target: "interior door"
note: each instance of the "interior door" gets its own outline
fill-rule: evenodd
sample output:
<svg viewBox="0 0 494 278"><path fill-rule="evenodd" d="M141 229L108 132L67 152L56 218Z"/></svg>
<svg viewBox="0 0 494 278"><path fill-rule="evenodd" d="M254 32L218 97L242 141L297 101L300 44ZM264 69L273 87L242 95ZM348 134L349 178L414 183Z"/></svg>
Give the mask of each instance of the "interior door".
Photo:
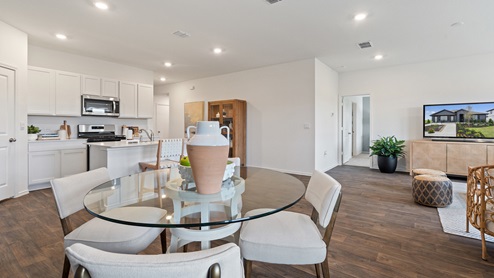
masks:
<svg viewBox="0 0 494 278"><path fill-rule="evenodd" d="M156 115L155 119L157 135L159 135L161 139L165 138L169 138L169 105L160 104L156 104Z"/></svg>
<svg viewBox="0 0 494 278"><path fill-rule="evenodd" d="M342 119L343 117L342 126L342 141L343 145L342 152L343 150L342 156L343 160L342 162L343 164L349 161L352 157L353 138L352 125L352 103L351 99L344 97L343 100Z"/></svg>
<svg viewBox="0 0 494 278"><path fill-rule="evenodd" d="M14 149L15 139L14 128L15 118L14 120L15 104L14 94L15 86L15 78L14 71L1 67L0 68L0 200L6 199L14 196L14 187L13 183L14 179L15 162Z"/></svg>

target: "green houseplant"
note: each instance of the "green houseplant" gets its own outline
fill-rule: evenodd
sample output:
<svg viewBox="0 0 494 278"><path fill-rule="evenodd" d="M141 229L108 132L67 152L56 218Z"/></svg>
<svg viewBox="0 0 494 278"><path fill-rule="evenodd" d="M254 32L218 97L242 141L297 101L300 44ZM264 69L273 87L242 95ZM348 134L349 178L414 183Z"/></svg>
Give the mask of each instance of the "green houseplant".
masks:
<svg viewBox="0 0 494 278"><path fill-rule="evenodd" d="M405 140L399 140L394 136L386 136L372 142L374 143L370 146L371 152L370 156L377 155L378 157L378 164L379 170L383 173L394 173L396 169L397 165L397 158L405 155L404 149L405 145Z"/></svg>
<svg viewBox="0 0 494 278"><path fill-rule="evenodd" d="M27 127L28 139L30 141L35 141L37 139L37 135L40 131L40 128L36 126L32 125L31 125Z"/></svg>

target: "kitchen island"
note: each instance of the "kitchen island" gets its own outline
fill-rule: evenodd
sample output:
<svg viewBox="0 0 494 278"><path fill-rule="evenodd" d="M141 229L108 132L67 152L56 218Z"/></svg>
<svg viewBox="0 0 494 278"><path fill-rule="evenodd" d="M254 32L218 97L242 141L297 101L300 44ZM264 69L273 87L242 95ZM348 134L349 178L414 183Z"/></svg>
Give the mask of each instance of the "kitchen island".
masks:
<svg viewBox="0 0 494 278"><path fill-rule="evenodd" d="M110 178L113 179L124 176L134 174L140 172L139 166L139 162L147 161L149 162L156 161L158 141L144 142L129 141L123 140L124 141L99 142L87 143L89 152L89 169L91 170L96 169L101 167L105 167L109 170Z"/></svg>

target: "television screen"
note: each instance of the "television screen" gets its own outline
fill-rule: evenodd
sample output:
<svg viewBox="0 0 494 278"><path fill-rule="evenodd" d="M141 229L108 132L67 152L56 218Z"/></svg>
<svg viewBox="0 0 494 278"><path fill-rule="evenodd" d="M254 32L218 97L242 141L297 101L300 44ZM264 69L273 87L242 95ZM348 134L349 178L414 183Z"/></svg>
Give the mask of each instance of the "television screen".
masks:
<svg viewBox="0 0 494 278"><path fill-rule="evenodd" d="M486 102L482 103L469 103L447 104L432 104L423 106L423 127L424 137L429 138L456 138L489 139L494 139L494 102Z"/></svg>

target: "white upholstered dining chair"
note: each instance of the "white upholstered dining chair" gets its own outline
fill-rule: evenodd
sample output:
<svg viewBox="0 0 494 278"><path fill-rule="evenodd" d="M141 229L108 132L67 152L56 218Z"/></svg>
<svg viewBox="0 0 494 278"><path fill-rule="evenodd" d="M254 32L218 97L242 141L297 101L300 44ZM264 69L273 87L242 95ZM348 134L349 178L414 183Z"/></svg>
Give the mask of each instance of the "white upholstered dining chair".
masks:
<svg viewBox="0 0 494 278"><path fill-rule="evenodd" d="M94 218L74 229L72 227L69 221L69 216L78 211L84 208L83 201L85 194L95 187L110 180L107 168L100 168L94 170L62 178L52 180L51 183L53 192L61 222L64 235L64 249L76 243L81 243L110 252L136 254L145 249L155 240L158 235L161 235L162 252L166 252L166 235L164 229L132 226L114 223L98 218ZM153 221L159 222L165 216L166 211L158 208L130 207L118 208L108 211L107 215L118 213L124 213L130 219ZM65 255L63 271L63 277L68 277L69 271L69 261Z"/></svg>
<svg viewBox="0 0 494 278"><path fill-rule="evenodd" d="M158 141L158 145L156 161L149 161L139 162L139 167L143 172L149 169L155 170L174 167L178 165L182 156L186 155L186 152L184 144L184 139L180 138L176 138L174 139L163 139Z"/></svg>
<svg viewBox="0 0 494 278"><path fill-rule="evenodd" d="M66 249L66 254L71 262L72 269L75 274L74 278L84 278L88 277L95 278L134 278L143 277L147 278L162 277L203 278L218 278L222 277L231 278L239 278L244 277L244 273L241 260L239 247L232 243L228 243L211 249L193 252L155 255L140 255L118 254L103 251L81 244L74 244Z"/></svg>
<svg viewBox="0 0 494 278"><path fill-rule="evenodd" d="M244 222L241 229L239 243L244 263L246 277L250 277L252 261L257 261L276 264L314 264L316 269L317 277L321 277L321 271L324 278L329 278L328 251L329 243L335 222L341 198L341 185L334 179L328 175L316 170L311 177L304 198L311 203L313 207L312 216L288 211L283 211L264 217ZM245 214L247 216L254 212L257 214L267 209L258 209ZM322 236L317 224L326 229Z"/></svg>

